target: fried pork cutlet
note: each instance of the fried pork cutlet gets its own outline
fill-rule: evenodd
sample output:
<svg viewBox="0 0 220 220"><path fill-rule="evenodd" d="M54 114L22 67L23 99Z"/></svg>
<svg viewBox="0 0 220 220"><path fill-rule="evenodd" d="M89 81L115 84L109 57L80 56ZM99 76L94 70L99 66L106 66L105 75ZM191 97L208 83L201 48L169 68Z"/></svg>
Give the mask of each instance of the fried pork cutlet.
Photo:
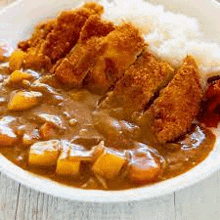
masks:
<svg viewBox="0 0 220 220"><path fill-rule="evenodd" d="M119 79L123 76L125 69L129 67L136 59L143 49L144 45L144 41L139 32L135 27L130 24L123 24L115 28L111 23L101 20L94 16L87 20L87 22L81 33L80 40L70 53L60 64L55 71L56 76L61 82L73 87L80 86L83 82L90 90L101 93L105 92Z"/></svg>
<svg viewBox="0 0 220 220"><path fill-rule="evenodd" d="M195 117L198 113L201 100L203 95L201 86L199 80L199 76L198 69L193 58L189 56L184 60L183 66L178 70L176 74L172 80L165 89L161 92L159 97L155 101L151 107L146 111L140 120L141 124L151 129L151 133L155 135L156 141L162 144L166 142L173 141L180 136L185 133L190 126Z"/></svg>
<svg viewBox="0 0 220 220"><path fill-rule="evenodd" d="M67 54L77 42L79 38L81 30L85 23L88 18L92 15L97 14L101 15L103 12L103 7L99 5L96 3L86 3L83 7L76 10L68 11L63 11L57 19L57 24L53 31L47 36L46 41L42 44L40 52L44 54L50 58L52 62L53 63Z"/></svg>
<svg viewBox="0 0 220 220"><path fill-rule="evenodd" d="M25 42L19 44L19 47L25 51L26 50L28 51L21 56L22 62L20 62L24 68L30 68L39 70L47 67L48 69L58 60L66 55L72 48L77 43L81 30L84 25L86 21L90 16L95 14L100 15L103 13L103 7L95 3L86 3L83 7L76 9L68 11L64 11L58 16L53 25L49 23L44 25L43 27L37 27L37 28L31 38ZM12 71L14 67L19 65L10 65ZM41 32L45 32L42 35ZM17 53L17 51L14 52Z"/></svg>
<svg viewBox="0 0 220 220"><path fill-rule="evenodd" d="M116 29L108 34L106 37L104 37L101 43L103 44L107 44L106 48L102 55L97 57L96 62L94 66L85 79L85 83L90 90L100 93L104 93L113 85L123 76L124 72L130 65L134 63L138 56L142 51L145 45L144 40L141 35L138 29L132 25L128 23L124 23L121 25L116 27Z"/></svg>
<svg viewBox="0 0 220 220"><path fill-rule="evenodd" d="M112 22L101 20L99 16L93 15L87 20L84 26L81 31L79 41L66 57L58 62L50 72L54 72L59 81L72 87L76 87L81 85L85 77L92 68L96 60L97 56L101 55L106 48L107 44L102 43L102 38L114 30L114 26Z"/></svg>
<svg viewBox="0 0 220 220"><path fill-rule="evenodd" d="M52 19L41 23L36 26L34 31L30 39L19 42L18 47L20 49L24 51L27 51L28 48L37 46L38 42L39 44L41 40L46 38L49 33L53 30L56 24L56 19Z"/></svg>
<svg viewBox="0 0 220 220"><path fill-rule="evenodd" d="M105 100L100 104L100 108L122 108L121 114L124 119L130 119L133 113L137 111L142 111L148 103L160 89L166 86L173 76L174 72L173 68L167 63L158 61L150 52L144 51L138 58L135 63L128 68L125 72L124 76L116 83L114 90L110 92Z"/></svg>

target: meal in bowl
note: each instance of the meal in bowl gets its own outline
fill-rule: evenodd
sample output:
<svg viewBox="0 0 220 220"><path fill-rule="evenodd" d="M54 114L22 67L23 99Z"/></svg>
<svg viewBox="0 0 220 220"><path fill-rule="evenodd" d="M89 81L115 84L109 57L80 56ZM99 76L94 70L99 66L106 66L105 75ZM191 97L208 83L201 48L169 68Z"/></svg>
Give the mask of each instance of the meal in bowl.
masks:
<svg viewBox="0 0 220 220"><path fill-rule="evenodd" d="M188 171L206 158L213 148L216 137L209 128L210 115L217 115L219 95L218 77L211 77L205 86L201 82L201 74L195 58L190 54L186 55L178 67L171 62L163 60L152 51L142 35L143 29L134 23L128 22L115 23L102 17L104 10L102 6L97 3L89 2L78 8L62 12L54 19L48 20L38 25L29 39L18 43L18 47L8 59L5 54L8 48L2 47L0 51L1 70L0 105L0 152L10 160L22 168L62 183L86 189L122 190L150 184L171 178ZM214 119L216 125L219 119Z"/></svg>

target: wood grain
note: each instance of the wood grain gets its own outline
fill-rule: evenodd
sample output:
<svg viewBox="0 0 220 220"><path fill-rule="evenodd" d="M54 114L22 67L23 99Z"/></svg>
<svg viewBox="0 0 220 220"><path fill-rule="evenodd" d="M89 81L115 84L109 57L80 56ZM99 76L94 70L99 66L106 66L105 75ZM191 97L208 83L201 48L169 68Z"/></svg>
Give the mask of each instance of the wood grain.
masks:
<svg viewBox="0 0 220 220"><path fill-rule="evenodd" d="M220 218L220 180L219 178L220 172L216 173L207 179L191 187L187 188L175 193L175 200L176 216L176 220L219 220Z"/></svg>
<svg viewBox="0 0 220 220"><path fill-rule="evenodd" d="M147 201L113 204L86 203L69 201L67 200L58 198L35 191L17 183L1 173L0 176L0 220L82 220L164 220L219 220L220 212L220 171L207 179L188 188L178 191L173 194Z"/></svg>
<svg viewBox="0 0 220 220"><path fill-rule="evenodd" d="M0 174L0 219L3 220L12 220L16 219L18 205L18 201L20 193L20 184L10 179L4 175L2 174Z"/></svg>
<svg viewBox="0 0 220 220"><path fill-rule="evenodd" d="M21 185L10 179L3 174L0 175L0 184L1 188L0 195L0 220L73 220L123 220L145 220L147 215L152 220L174 220L175 218L174 195L169 195L162 198L159 198L148 201L114 204L86 203L69 201L64 199L60 199L49 195L46 195Z"/></svg>

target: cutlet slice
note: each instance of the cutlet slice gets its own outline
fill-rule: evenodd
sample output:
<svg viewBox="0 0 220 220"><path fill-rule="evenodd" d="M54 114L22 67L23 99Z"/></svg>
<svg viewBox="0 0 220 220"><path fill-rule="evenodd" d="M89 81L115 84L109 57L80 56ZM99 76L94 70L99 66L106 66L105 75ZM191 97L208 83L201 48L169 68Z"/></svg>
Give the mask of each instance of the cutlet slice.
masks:
<svg viewBox="0 0 220 220"><path fill-rule="evenodd" d="M174 74L174 69L167 63L158 61L150 52L144 51L138 58L135 63L128 68L125 72L124 76L117 82L113 91L109 93L107 98L100 104L100 108L121 108L122 110L121 112L125 120L126 119L130 119L133 113L137 111L142 111L148 103L161 88L165 87L172 78Z"/></svg>
<svg viewBox="0 0 220 220"><path fill-rule="evenodd" d="M41 41L41 40L46 38L46 37L54 28L56 24L56 19L50 19L52 20L48 20L41 23L36 26L34 31L30 39L19 42L18 47L20 49L24 51L27 51L28 48L37 46Z"/></svg>
<svg viewBox="0 0 220 220"><path fill-rule="evenodd" d="M123 24L115 28L112 23L104 21L96 16L92 16L86 23L81 33L79 41L66 58L56 67L55 74L61 82L73 87L79 86L83 83L88 88L95 92L99 92L100 93L105 92L123 76L125 69L129 67L136 59L143 49L144 45L144 41L140 34L139 30L130 24Z"/></svg>
<svg viewBox="0 0 220 220"><path fill-rule="evenodd" d="M42 26L37 27L31 38L25 42L19 44L19 47L26 52L19 62L23 65L10 65L10 69L14 70L12 67L17 66L25 68L30 68L40 70L45 68L50 69L53 64L58 60L66 56L66 55L78 41L81 30L85 23L88 18L92 15L100 15L104 12L103 7L96 3L86 3L82 7L68 11L64 11L59 15L55 21L52 21Z"/></svg>
<svg viewBox="0 0 220 220"><path fill-rule="evenodd" d="M146 111L140 120L141 124L151 129L151 134L155 134L156 141L162 144L168 142L173 141L180 136L185 133L190 126L193 121L195 117L198 113L200 104L203 94L201 86L199 80L199 76L198 69L194 60L192 57L188 56L184 61L182 67L178 70L176 74L172 80L165 89L161 92L160 96L156 99L152 106Z"/></svg>
<svg viewBox="0 0 220 220"><path fill-rule="evenodd" d="M71 87L76 87L81 85L85 77L94 65L96 61L97 57L103 53L107 45L106 43L103 43L103 37L110 33L110 32L114 30L114 26L112 22L101 20L99 16L93 15L87 20L84 26L81 31L79 41L66 57L56 64L50 72L55 72L55 75L59 81Z"/></svg>
<svg viewBox="0 0 220 220"><path fill-rule="evenodd" d="M134 63L138 56L142 51L145 45L144 40L141 35L138 29L131 24L127 23L123 23L122 25L116 27L116 29L108 34L107 36L103 38L103 44L107 44L106 49L102 55L98 57L94 66L85 79L85 83L90 90L100 93L104 93L113 85L123 76L124 72L130 65Z"/></svg>
<svg viewBox="0 0 220 220"><path fill-rule="evenodd" d="M113 23L100 18L101 17L97 15L93 15L89 17L89 18L86 22L81 31L79 41L80 43L84 43L85 42L93 37L103 37L107 35L112 31L116 28L115 27Z"/></svg>
<svg viewBox="0 0 220 220"><path fill-rule="evenodd" d="M41 46L39 53L41 53L49 57L50 58L52 63L54 63L58 60L66 55L72 48L77 42L79 38L81 30L85 23L88 18L92 15L96 14L101 15L103 12L103 7L99 5L96 3L86 3L84 6L78 9L70 11L64 11L58 16L57 20L57 24L53 31L49 33L45 41Z"/></svg>
<svg viewBox="0 0 220 220"><path fill-rule="evenodd" d="M96 60L96 56L102 53L103 49L104 51L106 47L107 46L101 43L102 39L100 38L92 38L85 43L76 45L71 52L72 55L63 59L60 63L56 68L55 73L56 78L62 83L71 88L72 87L77 87L81 86L84 79L94 64Z"/></svg>

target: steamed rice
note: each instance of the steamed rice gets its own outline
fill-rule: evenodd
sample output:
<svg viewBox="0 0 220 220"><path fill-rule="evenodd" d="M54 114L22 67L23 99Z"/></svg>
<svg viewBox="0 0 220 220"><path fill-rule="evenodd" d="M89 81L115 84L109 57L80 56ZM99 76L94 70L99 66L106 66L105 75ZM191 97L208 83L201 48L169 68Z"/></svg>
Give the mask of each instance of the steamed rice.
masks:
<svg viewBox="0 0 220 220"><path fill-rule="evenodd" d="M205 42L203 34L200 30L199 24L197 20L182 14L173 13L166 11L162 5L154 5L148 2L141 0L129 0L125 1L119 0L115 0L109 4L108 0L101 0L106 10L105 17L116 22L127 21L131 22L140 27L149 46L149 48L152 52L163 60L168 62L173 66L177 68L182 64L182 60L188 55L192 55L195 59L199 67L201 75L201 82L203 86L206 84L206 80L211 76L216 75L216 71L220 71L220 46L215 43L209 43Z"/></svg>

